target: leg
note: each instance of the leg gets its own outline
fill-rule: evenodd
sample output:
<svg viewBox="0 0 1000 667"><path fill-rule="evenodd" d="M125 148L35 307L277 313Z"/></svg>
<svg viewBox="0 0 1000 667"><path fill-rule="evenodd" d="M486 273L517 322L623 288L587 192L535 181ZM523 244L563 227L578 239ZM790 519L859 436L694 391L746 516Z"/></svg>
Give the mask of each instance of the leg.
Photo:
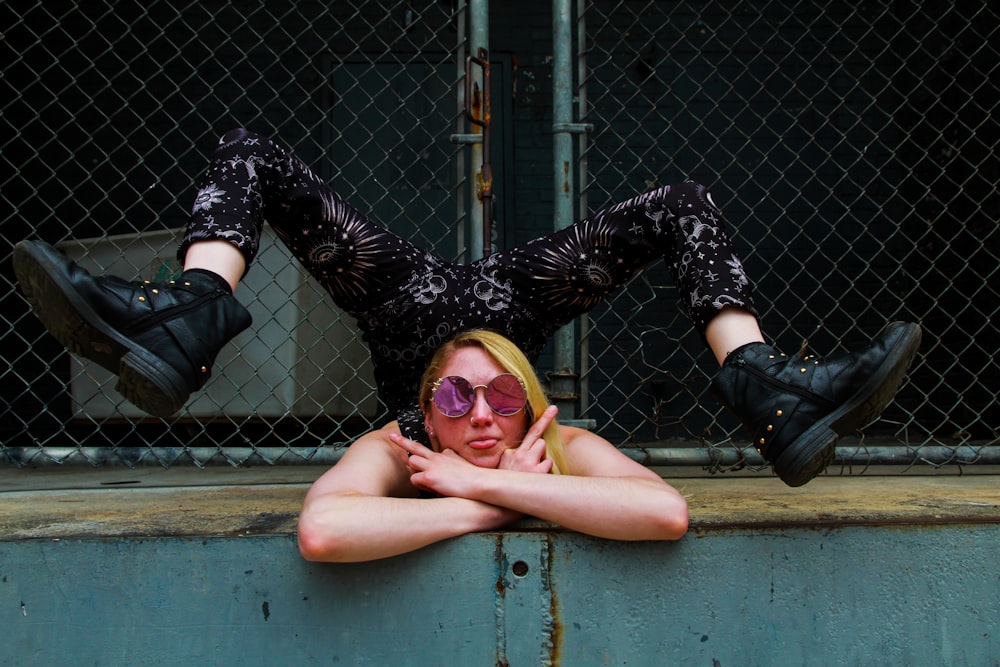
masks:
<svg viewBox="0 0 1000 667"><path fill-rule="evenodd" d="M265 219L306 269L328 290L338 306L356 316L380 303L425 264L424 252L374 222L348 204L304 164L276 142L240 128L224 134L200 183L192 215L177 255L185 266L206 268L222 275L231 285L240 279L256 256Z"/></svg>
<svg viewBox="0 0 1000 667"><path fill-rule="evenodd" d="M224 279L230 286L231 291L235 292L236 288L247 269L245 257L239 250L226 241L207 241L192 243L185 254L183 264L184 270L195 269L200 269L214 272Z"/></svg>
<svg viewBox="0 0 1000 667"><path fill-rule="evenodd" d="M192 218L178 254L188 266L200 266L217 272L231 282L238 280L257 252L261 229L265 218L286 246L340 307L355 318L372 355L379 397L410 438L424 437L416 399L418 382L426 362L444 338L441 322L452 323L457 308L437 308L444 303L457 303L456 295L446 294L437 299L444 278L431 272L444 270L438 261L358 211L312 173L310 169L275 142L240 129L225 134L202 181ZM434 282L432 290L423 290L427 282Z"/></svg>
<svg viewBox="0 0 1000 667"><path fill-rule="evenodd" d="M148 413L165 417L179 410L189 395L208 379L213 361L221 347L250 323L249 315L231 294L256 255L265 217L289 248L343 309L354 315L367 335L376 326L392 328L410 339L418 335L407 321L370 315L389 301L398 300L403 287L427 265L426 254L354 210L292 155L273 142L244 130L232 130L222 138L203 178L186 234L177 253L186 270L178 284L129 283L113 277L92 277L49 246L36 242L23 242L15 252L15 267L23 291L50 332L73 352L91 359L119 375L119 392ZM390 409L406 401L394 388L400 385L399 368L384 365L376 370L380 393L392 397Z"/></svg>
<svg viewBox="0 0 1000 667"><path fill-rule="evenodd" d="M797 486L817 475L832 460L837 437L867 425L881 413L899 386L920 342L919 326L900 322L889 326L866 350L826 361L790 358L765 345L751 299L748 279L722 225L722 217L704 187L690 182L664 187L601 211L588 219L515 250L504 263L523 268L510 273L520 292L527 295L536 327L550 331L602 301L657 255L665 257L680 291L682 305L722 367L712 384L713 394L739 417L754 436L754 444L786 483Z"/></svg>
<svg viewBox="0 0 1000 667"><path fill-rule="evenodd" d="M888 326L867 349L828 360L790 358L765 344L750 297L748 280L722 226L721 217L704 188L695 184L682 184L686 191L669 193L667 211L675 213L674 253L667 255L690 316L722 367L712 384L712 393L738 416L753 435L755 448L772 464L776 473L789 485L798 486L818 475L833 459L837 438L874 422L894 396L920 343L920 329L916 324L894 323Z"/></svg>
<svg viewBox="0 0 1000 667"><path fill-rule="evenodd" d="M738 308L727 306L708 322L704 333L705 339L721 367L727 356L733 351L747 344L755 342L763 343L764 339L757 318L748 312Z"/></svg>
<svg viewBox="0 0 1000 667"><path fill-rule="evenodd" d="M713 346L719 346L720 354L759 337L751 288L724 224L721 211L715 207L705 186L687 182L666 186L599 211L569 227L495 256L494 263L504 265L505 274L538 325L550 333L605 300L652 261L662 257L671 271L680 295L680 305L700 334L707 337L709 325L713 323Z"/></svg>

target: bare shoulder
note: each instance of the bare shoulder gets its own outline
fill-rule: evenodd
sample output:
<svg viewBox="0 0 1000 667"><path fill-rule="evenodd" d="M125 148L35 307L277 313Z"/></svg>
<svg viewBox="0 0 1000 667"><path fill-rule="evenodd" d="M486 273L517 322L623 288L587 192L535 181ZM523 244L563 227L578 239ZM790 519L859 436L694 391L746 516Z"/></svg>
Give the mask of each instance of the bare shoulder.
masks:
<svg viewBox="0 0 1000 667"><path fill-rule="evenodd" d="M610 448L619 451L611 443L601 436L591 431L577 427L559 424L559 433L564 445L568 451L572 448Z"/></svg>
<svg viewBox="0 0 1000 667"><path fill-rule="evenodd" d="M310 495L330 493L393 496L409 496L415 492L409 481L410 472L406 460L406 453L394 445L389 438L390 433L399 433L398 424L392 422L380 428L366 433L348 447L338 462L318 479L309 491Z"/></svg>
<svg viewBox="0 0 1000 667"><path fill-rule="evenodd" d="M659 475L627 456L611 443L600 435L584 429L560 424L559 429L570 470L569 474L584 476L634 476L660 479Z"/></svg>

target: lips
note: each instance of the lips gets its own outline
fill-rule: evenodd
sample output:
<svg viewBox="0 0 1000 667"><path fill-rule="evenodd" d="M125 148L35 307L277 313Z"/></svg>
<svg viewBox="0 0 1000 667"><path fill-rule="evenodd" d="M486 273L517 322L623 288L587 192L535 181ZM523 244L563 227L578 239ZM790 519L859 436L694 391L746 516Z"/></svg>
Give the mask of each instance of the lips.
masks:
<svg viewBox="0 0 1000 667"><path fill-rule="evenodd" d="M493 447L497 444L498 440L496 439L484 439L480 440L469 441L468 445L471 449L480 450L484 450L489 449Z"/></svg>

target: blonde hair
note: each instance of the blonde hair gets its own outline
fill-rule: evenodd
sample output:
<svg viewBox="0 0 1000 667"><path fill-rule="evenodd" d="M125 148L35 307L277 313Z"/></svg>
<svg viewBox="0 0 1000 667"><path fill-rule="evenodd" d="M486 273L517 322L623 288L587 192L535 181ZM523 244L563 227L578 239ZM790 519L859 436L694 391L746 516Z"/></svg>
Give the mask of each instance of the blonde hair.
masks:
<svg viewBox="0 0 1000 667"><path fill-rule="evenodd" d="M512 341L497 333L482 329L475 329L461 333L438 349L428 364L422 378L419 400L422 409L426 411L430 409L432 386L440 376L440 371L455 350L465 347L478 347L485 352L505 370L521 379L526 389L528 425L549 406L549 401L532 365L521 350ZM552 473L559 474L568 469L564 449L555 418L543 432L542 437L546 443L546 455L553 463Z"/></svg>

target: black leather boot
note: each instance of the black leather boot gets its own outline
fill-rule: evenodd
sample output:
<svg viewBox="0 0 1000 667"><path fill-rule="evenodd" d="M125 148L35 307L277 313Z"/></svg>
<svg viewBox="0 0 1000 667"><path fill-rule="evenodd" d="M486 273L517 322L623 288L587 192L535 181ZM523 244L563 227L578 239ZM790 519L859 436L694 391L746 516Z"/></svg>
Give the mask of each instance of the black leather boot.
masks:
<svg viewBox="0 0 1000 667"><path fill-rule="evenodd" d="M233 296L225 281L211 272L193 270L168 283L130 282L114 277L94 277L45 242L23 241L14 246L13 264L21 289L47 330L73 353L96 362L118 376L117 390L128 400L151 415L166 417L178 412L193 391L201 388L211 375L211 369L220 348L252 323L250 314Z"/></svg>
<svg viewBox="0 0 1000 667"><path fill-rule="evenodd" d="M838 436L854 432L877 419L896 392L919 346L921 335L920 326L910 323L892 322L878 335L867 349L827 360L810 357L789 357L762 343L751 343L730 353L712 384L711 394L734 412L753 436L753 444L784 482L791 486L800 486L819 474L833 459Z"/></svg>

